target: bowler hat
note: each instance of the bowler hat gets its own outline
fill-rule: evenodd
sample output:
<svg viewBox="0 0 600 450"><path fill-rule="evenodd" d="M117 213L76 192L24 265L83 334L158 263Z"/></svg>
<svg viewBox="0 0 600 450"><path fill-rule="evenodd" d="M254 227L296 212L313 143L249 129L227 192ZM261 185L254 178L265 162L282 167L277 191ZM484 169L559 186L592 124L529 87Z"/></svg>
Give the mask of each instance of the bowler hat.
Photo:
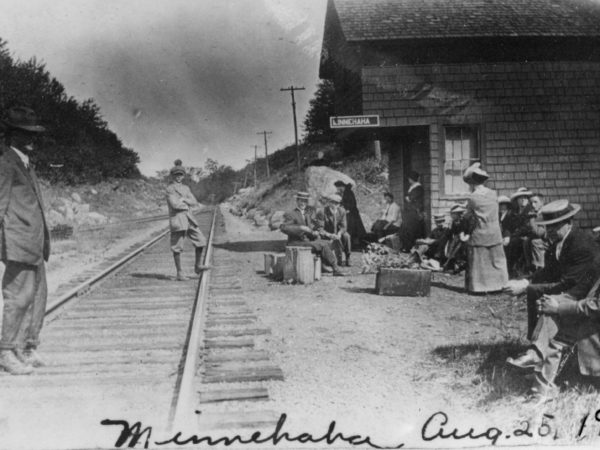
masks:
<svg viewBox="0 0 600 450"><path fill-rule="evenodd" d="M7 118L5 121L5 125L9 128L22 130L24 131L38 133L46 131L45 127L39 125L37 115L33 109L23 106L13 106L7 110Z"/></svg>
<svg viewBox="0 0 600 450"><path fill-rule="evenodd" d="M336 180L338 181L334 182L334 186L337 187L346 187L346 183L341 180Z"/></svg>
<svg viewBox="0 0 600 450"><path fill-rule="evenodd" d="M511 201L508 196L502 195L498 197L498 204L510 204L511 202Z"/></svg>
<svg viewBox="0 0 600 450"><path fill-rule="evenodd" d="M303 191L299 191L295 194L295 198L305 200L309 200L309 198L310 196L308 192Z"/></svg>
<svg viewBox="0 0 600 450"><path fill-rule="evenodd" d="M519 187L516 192L511 195L511 200L513 200L519 197L524 197L522 196L531 197L534 193L528 189L529 188L523 187Z"/></svg>
<svg viewBox="0 0 600 450"><path fill-rule="evenodd" d="M566 199L561 199L549 203L543 206L540 211L542 219L535 222L539 225L546 225L555 224L566 220L572 217L580 211L581 207L579 204L571 203Z"/></svg>
<svg viewBox="0 0 600 450"><path fill-rule="evenodd" d="M470 184L481 184L486 181L489 177L487 172L481 168L481 163L475 162L464 171L463 178L464 181Z"/></svg>

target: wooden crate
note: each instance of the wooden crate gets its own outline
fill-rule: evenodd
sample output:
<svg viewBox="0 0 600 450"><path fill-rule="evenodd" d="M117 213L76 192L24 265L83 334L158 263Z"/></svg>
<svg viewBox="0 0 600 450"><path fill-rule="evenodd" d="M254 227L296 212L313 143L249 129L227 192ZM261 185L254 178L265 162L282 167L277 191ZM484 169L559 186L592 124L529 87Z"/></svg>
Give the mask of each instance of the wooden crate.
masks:
<svg viewBox="0 0 600 450"><path fill-rule="evenodd" d="M418 296L422 297L430 295L431 279L431 271L425 270L402 269L396 268L380 268L377 273L376 278L376 290L379 295L408 296Z"/></svg>
<svg viewBox="0 0 600 450"><path fill-rule="evenodd" d="M283 270L285 257L285 253L264 253L264 274L277 280L283 279Z"/></svg>

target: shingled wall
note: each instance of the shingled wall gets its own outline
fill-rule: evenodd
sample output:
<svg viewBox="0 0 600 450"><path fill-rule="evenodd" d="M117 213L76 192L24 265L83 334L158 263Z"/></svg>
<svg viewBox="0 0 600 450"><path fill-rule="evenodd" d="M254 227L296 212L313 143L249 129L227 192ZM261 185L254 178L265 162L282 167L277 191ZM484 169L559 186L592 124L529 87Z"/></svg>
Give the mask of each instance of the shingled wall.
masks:
<svg viewBox="0 0 600 450"><path fill-rule="evenodd" d="M414 161L419 161L427 196L432 199L427 207L429 215L446 210L455 200L444 195L441 189L440 171L443 166L443 125L480 125L483 167L492 175L488 186L507 196L522 185L543 193L548 201L565 197L582 204L583 210L578 217L578 226L585 228L600 225L600 62L506 62L382 67L367 67L362 69L363 89L363 114L380 114L382 127L429 126L429 155L412 156ZM390 174L391 190L397 191L402 182L394 156L390 154ZM423 167L423 160L430 158L431 164Z"/></svg>

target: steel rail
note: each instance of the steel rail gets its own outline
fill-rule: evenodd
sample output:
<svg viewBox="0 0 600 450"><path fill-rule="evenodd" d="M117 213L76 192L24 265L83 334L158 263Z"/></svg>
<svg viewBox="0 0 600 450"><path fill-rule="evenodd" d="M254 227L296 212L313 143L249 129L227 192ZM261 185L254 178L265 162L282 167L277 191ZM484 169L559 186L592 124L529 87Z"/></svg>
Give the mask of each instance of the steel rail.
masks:
<svg viewBox="0 0 600 450"><path fill-rule="evenodd" d="M210 270L205 270L201 274L188 331L188 335L182 356L182 365L179 372L172 401L168 426L169 430L184 430L193 425L193 420L195 416L195 395L194 382L198 359L202 334L204 310L210 279ZM209 265L212 260L213 247L216 219L219 209L218 205L214 207L212 221L203 262L204 265Z"/></svg>
<svg viewBox="0 0 600 450"><path fill-rule="evenodd" d="M162 238L169 233L168 229L131 252L107 268L75 287L47 305L45 315L47 316L69 301L87 292L91 287L93 285L126 263Z"/></svg>
<svg viewBox="0 0 600 450"><path fill-rule="evenodd" d="M75 229L75 231L79 233L96 231L103 230L107 228L120 226L123 225L128 225L134 223L144 223L149 222L169 219L168 213L163 215L149 216L133 219L129 219L117 222L111 222L104 224L92 227L87 227Z"/></svg>

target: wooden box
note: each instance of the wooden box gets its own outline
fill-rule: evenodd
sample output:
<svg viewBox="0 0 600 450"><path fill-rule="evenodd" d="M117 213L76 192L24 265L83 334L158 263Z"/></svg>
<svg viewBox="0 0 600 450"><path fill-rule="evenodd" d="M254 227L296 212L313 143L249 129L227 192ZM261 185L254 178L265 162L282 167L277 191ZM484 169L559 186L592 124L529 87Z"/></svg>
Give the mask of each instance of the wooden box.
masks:
<svg viewBox="0 0 600 450"><path fill-rule="evenodd" d="M422 297L430 295L431 279L431 271L425 270L420 270L393 268L380 268L377 273L376 278L376 290L379 295L408 296L418 296Z"/></svg>
<svg viewBox="0 0 600 450"><path fill-rule="evenodd" d="M273 278L277 280L283 279L283 270L285 257L285 253L264 253L264 271L266 275Z"/></svg>

